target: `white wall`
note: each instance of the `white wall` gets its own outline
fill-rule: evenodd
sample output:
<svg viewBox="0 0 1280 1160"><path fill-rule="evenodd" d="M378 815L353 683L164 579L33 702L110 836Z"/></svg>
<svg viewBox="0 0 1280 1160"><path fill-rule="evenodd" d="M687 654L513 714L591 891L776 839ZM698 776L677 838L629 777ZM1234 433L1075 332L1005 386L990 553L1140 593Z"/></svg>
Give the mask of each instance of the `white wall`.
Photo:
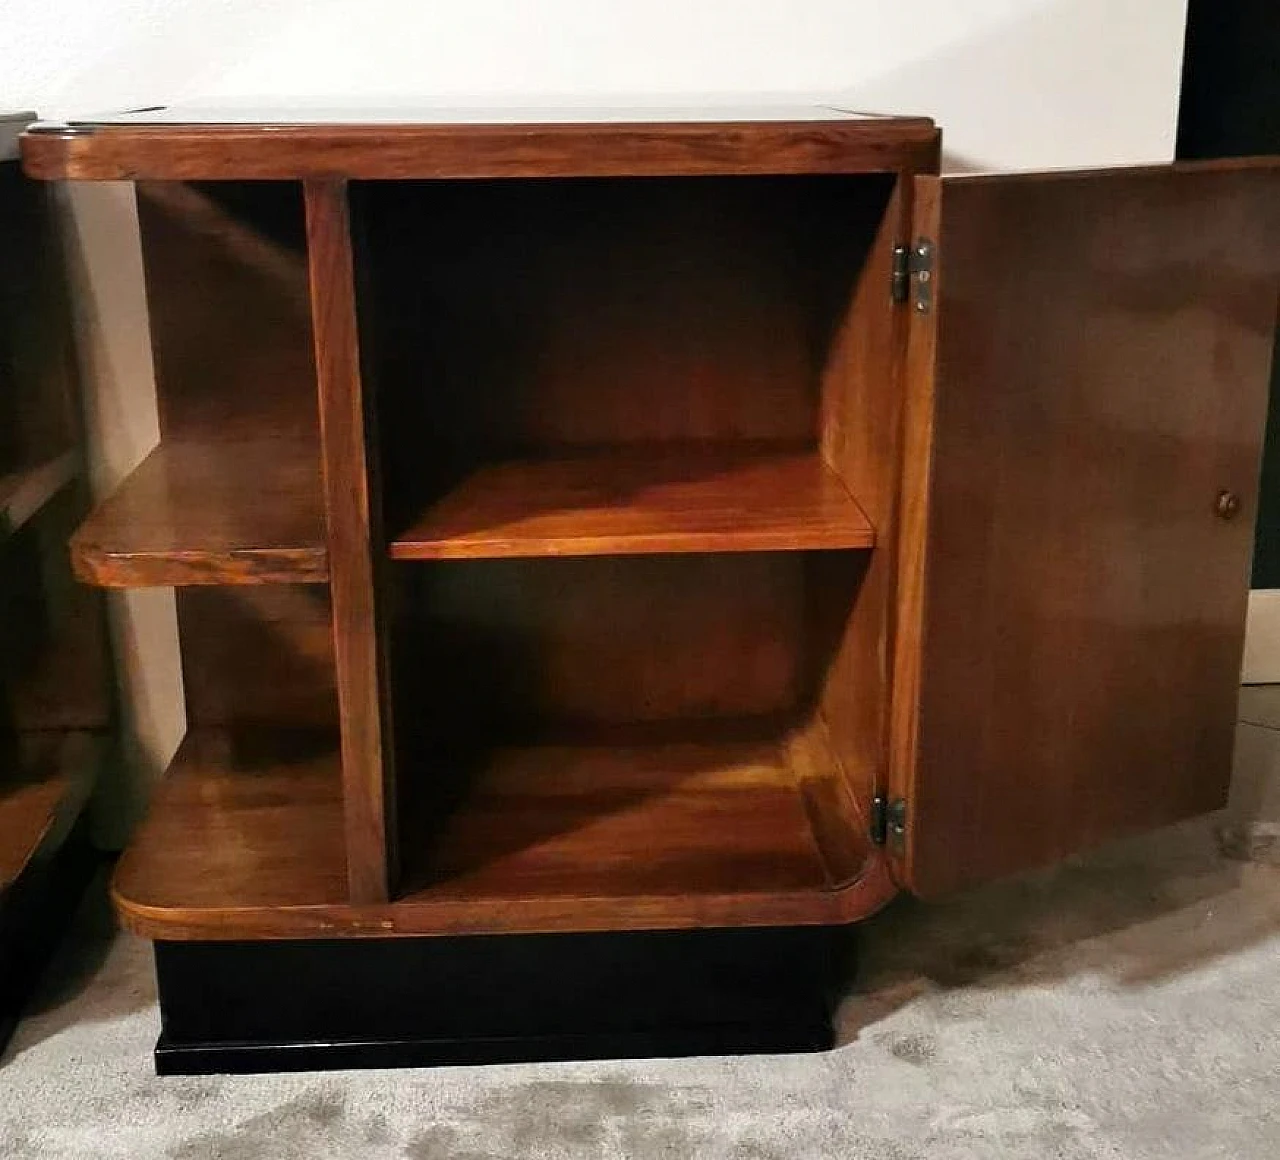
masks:
<svg viewBox="0 0 1280 1160"><path fill-rule="evenodd" d="M35 108L52 118L162 102L305 98L384 104L436 98L488 104L550 98L575 102L714 98L765 101L823 98L861 109L931 114L941 123L950 168L1026 168L1166 161L1173 153L1186 0L524 0L133 0L0 0L0 108ZM157 438L134 216L127 187L85 186L68 191L69 235L89 380L89 410L98 484L109 488ZM142 783L162 768L183 727L172 599L161 591L116 599L114 621Z"/></svg>
<svg viewBox="0 0 1280 1160"><path fill-rule="evenodd" d="M52 116L196 98L318 96L385 100L426 95L481 97L558 94L576 100L604 94L799 96L821 93L870 109L934 114L946 127L948 147L974 166L1011 167L1099 164L1168 159L1172 153L1186 0L539 0L473 0L450 4L429 0L3 0L0 46L0 107L35 107Z"/></svg>

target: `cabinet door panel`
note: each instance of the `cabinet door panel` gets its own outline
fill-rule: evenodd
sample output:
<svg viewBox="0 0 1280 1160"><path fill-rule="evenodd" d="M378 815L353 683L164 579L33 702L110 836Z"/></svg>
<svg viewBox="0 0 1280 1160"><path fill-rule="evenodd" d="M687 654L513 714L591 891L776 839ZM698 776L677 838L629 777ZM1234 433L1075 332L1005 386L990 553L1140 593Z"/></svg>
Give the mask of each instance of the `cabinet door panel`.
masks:
<svg viewBox="0 0 1280 1160"><path fill-rule="evenodd" d="M918 180L916 228L936 244L928 311L915 305L908 359L907 446L890 789L907 801L906 825L893 852L900 880L924 897L1047 862L1116 835L1211 810L1224 803L1229 779L1258 471L1280 268L1280 172L1257 162L1089 173Z"/></svg>

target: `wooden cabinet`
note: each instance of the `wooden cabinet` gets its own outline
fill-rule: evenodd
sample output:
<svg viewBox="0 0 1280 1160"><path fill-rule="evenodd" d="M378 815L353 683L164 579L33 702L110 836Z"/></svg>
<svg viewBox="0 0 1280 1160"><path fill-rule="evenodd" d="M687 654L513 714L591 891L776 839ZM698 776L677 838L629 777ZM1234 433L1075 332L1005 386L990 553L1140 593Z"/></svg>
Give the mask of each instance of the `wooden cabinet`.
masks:
<svg viewBox="0 0 1280 1160"><path fill-rule="evenodd" d="M48 190L21 175L16 140L32 114L0 115L0 1051L4 1047L27 998L97 862L89 847L85 809L108 748L105 741L110 719L104 634L99 595L74 583L65 550L66 537L86 513L88 500L77 411L75 364L70 321Z"/></svg>
<svg viewBox="0 0 1280 1160"><path fill-rule="evenodd" d="M136 180L161 407L162 444L71 540L76 572L93 585L176 585L190 731L115 879L123 921L157 942L166 1038L160 1064L174 1070L477 1056L477 1035L509 1055L820 1044L810 1006L804 1036L741 1033L786 964L816 990L821 934L870 915L903 887L928 896L1053 860L1114 835L1212 809L1225 799L1280 251L1280 181L1268 161L1085 173L938 178L939 132L924 118L870 118L828 109L745 115L596 114L512 120L496 115L263 117L254 123L166 110L35 129L22 142L27 172L40 178ZM706 1038L666 1040L643 1018L588 1046L591 1026L440 1023L455 961L505 987L498 961L527 949L526 1004L556 1009L556 985L600 990L602 939L648 981L636 1001L690 1024L675 979L722 990L728 963L759 962ZM382 988L336 1031L319 993ZM301 988L313 997L289 1026L260 1015ZM344 1055L290 1052L310 1037L346 1044ZM394 1040L401 1054L352 1055L351 1043ZM217 977L219 1020L194 1011Z"/></svg>

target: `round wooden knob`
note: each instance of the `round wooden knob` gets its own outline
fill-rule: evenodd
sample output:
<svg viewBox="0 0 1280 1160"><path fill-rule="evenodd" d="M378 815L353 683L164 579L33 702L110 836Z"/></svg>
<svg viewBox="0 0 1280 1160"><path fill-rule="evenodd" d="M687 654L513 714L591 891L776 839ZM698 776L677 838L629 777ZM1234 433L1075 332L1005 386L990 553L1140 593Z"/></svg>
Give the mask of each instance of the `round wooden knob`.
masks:
<svg viewBox="0 0 1280 1160"><path fill-rule="evenodd" d="M1217 495L1214 507L1215 513L1222 519L1229 520L1235 517L1239 512L1241 505L1240 497L1232 490L1222 489Z"/></svg>

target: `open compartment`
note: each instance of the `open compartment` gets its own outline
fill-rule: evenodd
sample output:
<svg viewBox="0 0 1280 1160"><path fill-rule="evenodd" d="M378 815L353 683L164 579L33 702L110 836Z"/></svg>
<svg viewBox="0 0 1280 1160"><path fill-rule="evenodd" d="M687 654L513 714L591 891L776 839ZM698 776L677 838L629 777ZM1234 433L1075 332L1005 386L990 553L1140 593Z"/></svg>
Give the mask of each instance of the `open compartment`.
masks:
<svg viewBox="0 0 1280 1160"><path fill-rule="evenodd" d="M342 785L334 654L302 190L293 182L142 182L137 187L159 413L160 443L79 528L70 545L78 577L104 587L174 587L187 731L120 866L113 885L122 911L136 926L179 938L184 929L220 930L228 913L279 906L342 905L347 901Z"/></svg>
<svg viewBox="0 0 1280 1160"><path fill-rule="evenodd" d="M875 532L841 474L819 453L825 366L893 189L892 176L390 182L355 183L352 201L362 297L361 326L366 376L377 391L389 555L398 559L869 547Z"/></svg>
<svg viewBox="0 0 1280 1160"><path fill-rule="evenodd" d="M889 294L894 178L860 176L361 183L352 186L364 371L374 393L387 555L383 593L399 792L400 901L442 929L544 929L833 920L831 900L868 866L870 797L879 771L887 606L884 564L871 564L880 519L890 523L895 418Z"/></svg>
<svg viewBox="0 0 1280 1160"><path fill-rule="evenodd" d="M344 905L347 899L338 716L328 589L322 585L188 587L177 598L188 729L116 874L113 890L125 914L142 930L152 921L169 937L183 937L182 931L216 932L230 913L258 907Z"/></svg>
<svg viewBox="0 0 1280 1160"><path fill-rule="evenodd" d="M314 363L308 292L303 201L297 182L141 182L137 187L162 441L98 508L71 541L76 574L91 584L111 586L320 582L327 576Z"/></svg>
<svg viewBox="0 0 1280 1160"><path fill-rule="evenodd" d="M849 779L856 760L823 720L823 701L865 573L865 554L842 551L661 555L543 560L448 561L399 565L391 641L399 758L402 900L411 904L466 900L477 923L503 918L536 925L540 908L583 897L610 901L614 921L649 926L662 914L678 925L695 912L725 922L767 922L807 895L814 898L857 879L870 848L867 823Z"/></svg>
<svg viewBox="0 0 1280 1160"><path fill-rule="evenodd" d="M255 933L536 931L840 921L874 909L890 893L868 832L870 801L881 776L889 565L872 546L892 529L898 409L889 285L900 207L892 175L371 182L306 190L328 460L345 464L372 511L329 490L329 538L350 548L329 589L299 586L328 576L298 187L147 184L140 188L163 444L79 535L76 562L99 583L176 584L190 731L116 882L133 929L163 937L253 937ZM355 277L346 273L348 192Z"/></svg>

